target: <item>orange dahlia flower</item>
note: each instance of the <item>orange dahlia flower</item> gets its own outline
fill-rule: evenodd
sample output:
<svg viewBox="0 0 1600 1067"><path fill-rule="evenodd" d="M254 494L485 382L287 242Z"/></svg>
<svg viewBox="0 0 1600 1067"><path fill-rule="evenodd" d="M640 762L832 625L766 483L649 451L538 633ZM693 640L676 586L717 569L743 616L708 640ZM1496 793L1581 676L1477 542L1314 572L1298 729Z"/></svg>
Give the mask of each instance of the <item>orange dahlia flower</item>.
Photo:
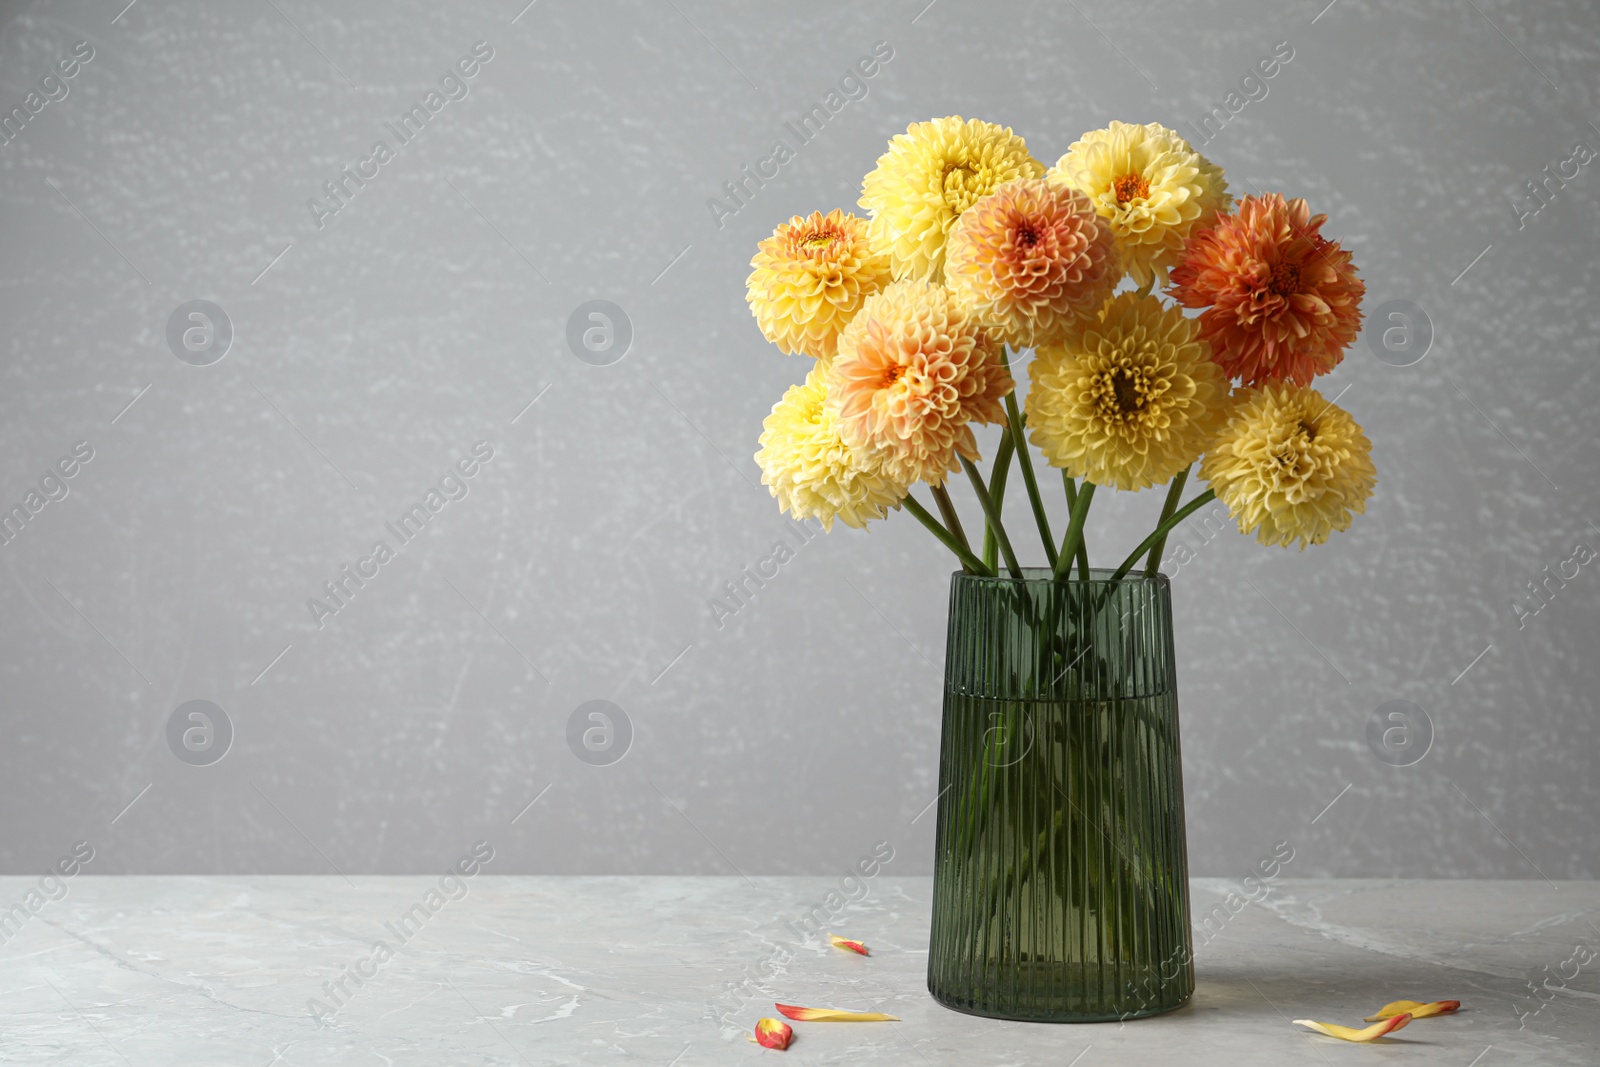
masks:
<svg viewBox="0 0 1600 1067"><path fill-rule="evenodd" d="M1122 276L1112 233L1086 195L1074 189L1053 186L1043 178L1007 182L963 213L946 242L946 286L968 302L1014 346L1056 343L1076 318L1095 316Z"/></svg>
<svg viewBox="0 0 1600 1067"><path fill-rule="evenodd" d="M948 471L959 469L958 454L976 461L979 452L969 422L998 423L1005 419L1000 400L1015 388L997 339L986 330L972 311L940 285L908 280L893 283L870 298L840 336L839 351L830 368L829 395L837 414L840 434L849 447L867 452L891 478L908 484L919 480L942 486Z"/></svg>
<svg viewBox="0 0 1600 1067"><path fill-rule="evenodd" d="M1360 305L1365 289L1348 252L1319 234L1327 215L1311 216L1305 200L1270 194L1241 200L1236 211L1190 239L1179 265L1172 270L1170 295L1186 307L1205 309L1200 316L1201 332L1224 370L1248 386L1271 380L1285 380L1302 386L1338 365L1346 349L1358 336L1362 320Z"/></svg>
<svg viewBox="0 0 1600 1067"><path fill-rule="evenodd" d="M759 244L747 282L747 300L763 334L786 353L809 355L825 361L836 353L838 335L867 297L891 281L888 255L871 249L867 238L867 221L836 209L826 215L816 211L806 219L796 215Z"/></svg>

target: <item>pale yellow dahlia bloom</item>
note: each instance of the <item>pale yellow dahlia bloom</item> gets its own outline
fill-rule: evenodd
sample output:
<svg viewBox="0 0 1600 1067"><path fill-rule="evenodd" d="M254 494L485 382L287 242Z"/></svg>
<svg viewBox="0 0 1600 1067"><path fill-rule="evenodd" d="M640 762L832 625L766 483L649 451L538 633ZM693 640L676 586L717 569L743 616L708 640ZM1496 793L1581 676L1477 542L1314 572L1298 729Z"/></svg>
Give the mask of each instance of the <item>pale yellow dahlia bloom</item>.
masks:
<svg viewBox="0 0 1600 1067"><path fill-rule="evenodd" d="M759 450L754 458L763 471L762 481L784 510L798 520L817 517L829 531L835 518L854 528L863 528L868 521L884 517L889 508L897 507L907 492L907 485L889 476L880 465L845 444L840 436L838 419L827 407L825 366L813 367L803 384L791 386L764 421Z"/></svg>
<svg viewBox="0 0 1600 1067"><path fill-rule="evenodd" d="M786 353L808 355L824 360L833 358L839 334L867 297L891 281L888 256L870 247L866 220L836 209L825 216L817 211L808 218L795 216L759 244L747 282L747 300L763 334Z"/></svg>
<svg viewBox="0 0 1600 1067"><path fill-rule="evenodd" d="M1090 132L1073 144L1046 176L1051 182L1075 188L1088 196L1114 233L1124 269L1142 287L1154 278L1164 281L1190 234L1206 226L1231 203L1222 169L1209 162L1176 132L1156 123L1141 125L1112 121L1107 129Z"/></svg>
<svg viewBox="0 0 1600 1067"><path fill-rule="evenodd" d="M1030 441L1044 453L1050 464L1099 485L1134 491L1169 480L1199 458L1227 417L1230 383L1199 335L1198 323L1154 297L1125 293L1107 301L1097 321L1077 323L1061 345L1039 346L1030 372L1033 382L1026 398Z"/></svg>
<svg viewBox="0 0 1600 1067"><path fill-rule="evenodd" d="M871 212L869 232L875 246L888 251L895 279L910 278L937 282L942 279L947 235L965 210L1008 180L1041 177L1044 166L1029 154L1024 139L1003 126L953 116L909 125L906 133L895 136L871 173L865 176L859 204Z"/></svg>
<svg viewBox="0 0 1600 1067"><path fill-rule="evenodd" d="M918 281L899 281L871 297L841 335L838 354L829 368L830 403L839 418L841 435L848 444L875 457L891 477L908 485L919 480L942 486L948 472L959 469L958 455L975 461L979 454L969 422L998 423L1004 419L1001 401L1014 387L999 341L982 326L974 313L941 286Z"/></svg>
<svg viewBox="0 0 1600 1067"><path fill-rule="evenodd" d="M1199 473L1228 507L1241 532L1255 531L1261 544L1288 546L1298 539L1301 548L1327 541L1332 532L1346 530L1372 493L1377 480L1368 438L1348 412L1326 401L1316 390L1287 383L1269 383L1239 395L1233 414L1202 461Z"/></svg>

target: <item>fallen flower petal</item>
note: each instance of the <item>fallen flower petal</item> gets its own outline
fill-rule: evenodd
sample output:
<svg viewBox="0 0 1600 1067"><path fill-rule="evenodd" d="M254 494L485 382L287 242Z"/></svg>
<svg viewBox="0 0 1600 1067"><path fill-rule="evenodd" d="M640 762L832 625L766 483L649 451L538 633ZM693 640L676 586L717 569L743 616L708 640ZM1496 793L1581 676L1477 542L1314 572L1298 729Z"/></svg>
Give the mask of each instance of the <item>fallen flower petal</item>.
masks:
<svg viewBox="0 0 1600 1067"><path fill-rule="evenodd" d="M830 933L826 935L833 947L848 950L864 956L871 955L862 941L844 939Z"/></svg>
<svg viewBox="0 0 1600 1067"><path fill-rule="evenodd" d="M1386 1035L1407 1025L1413 1019L1409 1013L1402 1013L1361 1030L1335 1024L1329 1024L1308 1020L1293 1020L1293 1024L1304 1026L1330 1037L1353 1042L1369 1042Z"/></svg>
<svg viewBox="0 0 1600 1067"><path fill-rule="evenodd" d="M764 1017L757 1022L751 1040L767 1048L786 1050L793 1038L792 1027L778 1019Z"/></svg>
<svg viewBox="0 0 1600 1067"><path fill-rule="evenodd" d="M877 1012L856 1012L831 1009L801 1007L778 1003L774 1006L781 1014L796 1021L841 1022L859 1022L900 1021L897 1017Z"/></svg>
<svg viewBox="0 0 1600 1067"><path fill-rule="evenodd" d="M1366 1017L1364 1021L1373 1022L1387 1019L1400 1014L1410 1014L1414 1020L1439 1015L1452 1013L1458 1010L1461 1002L1457 1000L1449 1000L1426 1003L1408 1000L1401 1000L1387 1004L1373 1015Z"/></svg>

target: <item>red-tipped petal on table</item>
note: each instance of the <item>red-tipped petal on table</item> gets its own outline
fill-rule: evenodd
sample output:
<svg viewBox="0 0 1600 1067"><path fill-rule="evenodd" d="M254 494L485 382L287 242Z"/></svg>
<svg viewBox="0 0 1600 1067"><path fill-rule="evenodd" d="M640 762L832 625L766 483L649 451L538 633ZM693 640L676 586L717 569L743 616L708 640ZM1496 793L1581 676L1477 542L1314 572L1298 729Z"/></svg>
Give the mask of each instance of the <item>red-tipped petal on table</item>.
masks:
<svg viewBox="0 0 1600 1067"><path fill-rule="evenodd" d="M1400 1014L1410 1014L1414 1020L1439 1015L1453 1013L1459 1009L1461 1002L1457 1000L1446 1000L1427 1003L1408 1000L1399 1000L1386 1005L1373 1015L1366 1017L1364 1021L1375 1022L1387 1019Z"/></svg>
<svg viewBox="0 0 1600 1067"><path fill-rule="evenodd" d="M832 946L838 948L854 952L864 956L871 955L862 941L851 940L830 934L826 934Z"/></svg>
<svg viewBox="0 0 1600 1067"><path fill-rule="evenodd" d="M779 1003L775 1005L777 1011L795 1021L814 1022L862 1022L899 1021L897 1017L877 1012L857 1012L833 1009L803 1007Z"/></svg>
<svg viewBox="0 0 1600 1067"><path fill-rule="evenodd" d="M757 1022L751 1040L767 1048L786 1050L794 1038L792 1027L778 1019L764 1017Z"/></svg>

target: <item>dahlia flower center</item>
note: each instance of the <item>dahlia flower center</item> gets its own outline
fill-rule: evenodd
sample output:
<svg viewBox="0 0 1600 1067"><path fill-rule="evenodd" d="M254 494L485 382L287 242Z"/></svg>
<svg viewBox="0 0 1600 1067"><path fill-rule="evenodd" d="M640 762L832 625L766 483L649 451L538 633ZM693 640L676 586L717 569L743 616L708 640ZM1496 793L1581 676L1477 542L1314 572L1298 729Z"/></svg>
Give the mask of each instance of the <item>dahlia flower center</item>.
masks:
<svg viewBox="0 0 1600 1067"><path fill-rule="evenodd" d="M1267 289L1279 296L1286 297L1300 292L1300 268L1298 264L1290 262L1280 262L1272 267Z"/></svg>
<svg viewBox="0 0 1600 1067"><path fill-rule="evenodd" d="M977 170L966 161L947 165L943 173L941 182L942 194L947 206L957 215L964 211L984 195L988 191Z"/></svg>
<svg viewBox="0 0 1600 1067"><path fill-rule="evenodd" d="M1143 411L1151 391L1148 377L1142 369L1130 370L1122 366L1098 376L1094 384L1094 391L1099 408L1104 415L1118 422L1132 421L1127 417L1136 415Z"/></svg>
<svg viewBox="0 0 1600 1067"><path fill-rule="evenodd" d="M882 372L879 384L879 389L886 389L892 387L904 374L905 368L899 364L889 364Z"/></svg>
<svg viewBox="0 0 1600 1067"><path fill-rule="evenodd" d="M1016 230L1016 240L1018 244L1030 248L1036 246L1041 239L1038 231L1032 225L1023 225Z"/></svg>
<svg viewBox="0 0 1600 1067"><path fill-rule="evenodd" d="M828 247L836 240L838 235L830 232L817 231L809 234L803 239L803 246L808 249L820 249Z"/></svg>
<svg viewBox="0 0 1600 1067"><path fill-rule="evenodd" d="M1136 198L1147 198L1150 190L1149 182L1142 174L1134 173L1128 173L1114 179L1112 186L1113 191L1118 204L1125 204Z"/></svg>

